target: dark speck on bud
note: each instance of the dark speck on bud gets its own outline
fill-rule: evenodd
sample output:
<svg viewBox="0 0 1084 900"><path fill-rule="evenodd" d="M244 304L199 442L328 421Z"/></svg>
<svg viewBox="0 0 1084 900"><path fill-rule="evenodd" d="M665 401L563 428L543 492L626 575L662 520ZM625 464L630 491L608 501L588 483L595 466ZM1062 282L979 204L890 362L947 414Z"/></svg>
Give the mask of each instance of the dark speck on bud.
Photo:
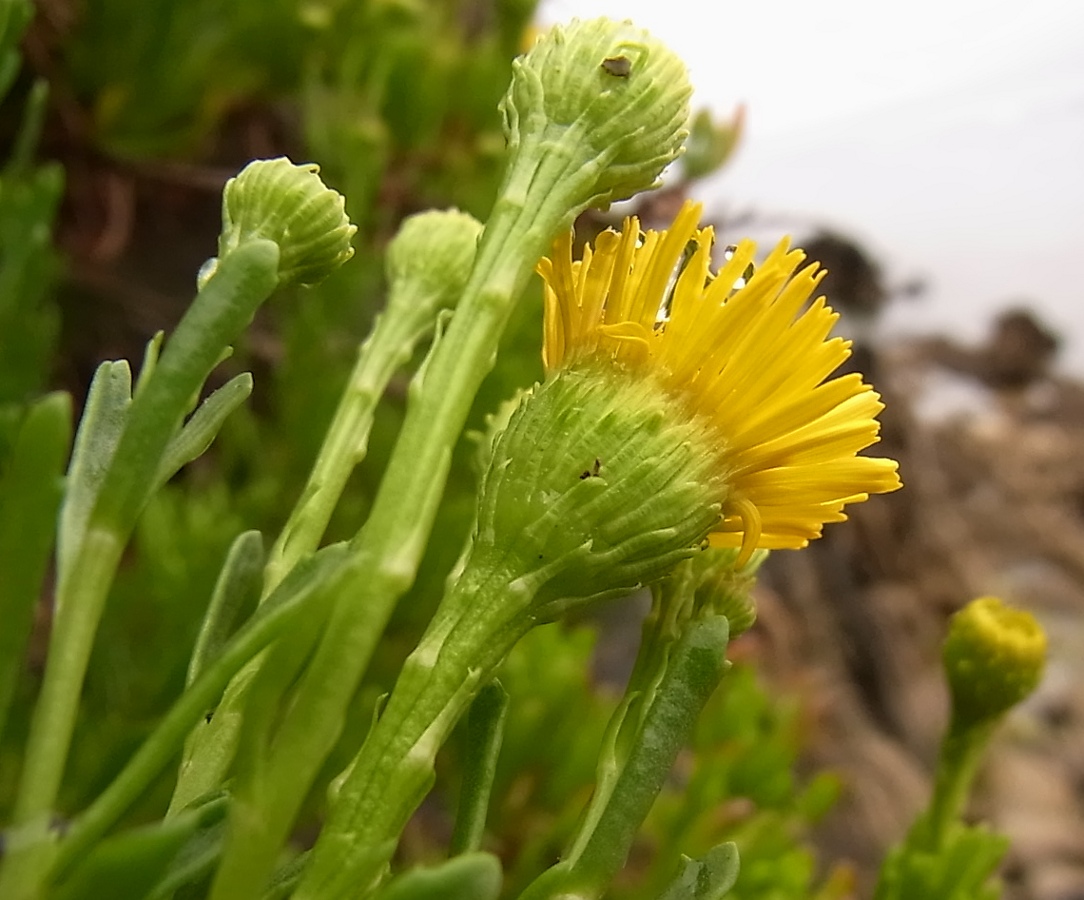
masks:
<svg viewBox="0 0 1084 900"><path fill-rule="evenodd" d="M226 184L223 194L223 226L219 241L219 256L224 256L245 242L254 239L272 240L280 247L279 283L312 284L323 279L352 256L351 239L356 230L346 215L343 196L326 186L318 176L319 167L313 163L298 165L283 157L252 162ZM201 283L213 270L200 273Z"/></svg>
<svg viewBox="0 0 1084 900"><path fill-rule="evenodd" d="M613 76L621 78L627 78L631 72L631 62L627 57L619 56L605 59L602 64L602 68L608 73Z"/></svg>

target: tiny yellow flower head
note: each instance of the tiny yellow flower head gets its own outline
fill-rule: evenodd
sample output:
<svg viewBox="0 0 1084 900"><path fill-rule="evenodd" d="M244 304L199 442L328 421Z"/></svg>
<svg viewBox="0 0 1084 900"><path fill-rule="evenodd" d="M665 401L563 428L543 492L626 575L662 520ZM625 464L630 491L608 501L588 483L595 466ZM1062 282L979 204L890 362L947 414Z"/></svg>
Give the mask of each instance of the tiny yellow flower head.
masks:
<svg viewBox="0 0 1084 900"><path fill-rule="evenodd" d="M712 228L698 228L700 206L687 202L668 231L641 233L637 219L627 219L621 232L605 231L579 261L573 261L571 233L558 240L552 259L542 259L538 269L545 282L544 364L548 375L580 367L607 368L620 378L651 380L667 394L673 407L693 419L705 421L714 437L716 465L725 487L721 519L708 538L713 546L741 548L739 567L759 548L799 548L820 535L824 523L845 520L844 506L900 487L896 461L857 455L878 440L880 397L856 373L828 379L849 355L849 342L828 336L837 317L821 297L811 301L822 275L815 263L801 268L805 255L782 242L753 271L754 245L746 240L735 248L718 274L711 273Z"/></svg>
<svg viewBox="0 0 1084 900"><path fill-rule="evenodd" d="M1037 687L1044 669L1047 651L1046 635L1036 619L1028 612L1008 607L999 598L988 596L975 599L953 616L943 651L944 665L952 693L954 717L962 723L987 721L1000 715L1025 698Z"/></svg>

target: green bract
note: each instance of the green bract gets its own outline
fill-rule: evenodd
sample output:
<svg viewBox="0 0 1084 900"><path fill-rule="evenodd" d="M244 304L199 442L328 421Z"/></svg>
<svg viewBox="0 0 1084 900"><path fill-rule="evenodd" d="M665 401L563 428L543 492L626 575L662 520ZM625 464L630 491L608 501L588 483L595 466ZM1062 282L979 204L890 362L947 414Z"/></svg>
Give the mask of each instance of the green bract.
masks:
<svg viewBox="0 0 1084 900"><path fill-rule="evenodd" d="M720 505L727 488L716 461L713 437L702 422L675 411L672 403L651 378L631 380L589 367L564 371L528 394L493 447L492 458L481 489L475 551L508 561L518 580L530 587L536 616L548 617L570 602L628 590L661 577L695 549L718 519Z"/></svg>

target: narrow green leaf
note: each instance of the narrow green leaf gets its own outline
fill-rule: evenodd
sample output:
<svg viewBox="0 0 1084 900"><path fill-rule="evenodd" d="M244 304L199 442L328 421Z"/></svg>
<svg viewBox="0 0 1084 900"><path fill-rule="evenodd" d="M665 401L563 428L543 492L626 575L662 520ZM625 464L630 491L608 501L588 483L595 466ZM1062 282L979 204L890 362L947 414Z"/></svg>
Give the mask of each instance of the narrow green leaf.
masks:
<svg viewBox="0 0 1084 900"><path fill-rule="evenodd" d="M739 857L736 844L730 842L715 846L701 859L682 858L682 871L658 900L721 900L733 886L739 873Z"/></svg>
<svg viewBox="0 0 1084 900"><path fill-rule="evenodd" d="M41 399L27 412L17 436L12 455L0 481L0 622L4 623L0 631L0 731L2 735L9 706L19 674L55 531L57 512L63 491L63 471L71 435L71 400L66 393L53 393Z"/></svg>
<svg viewBox="0 0 1084 900"><path fill-rule="evenodd" d="M278 247L271 242L254 238L221 259L213 275L203 283L198 294L162 350L153 370L132 402L129 418L93 512L97 524L126 536L152 492L166 448L221 355L251 321L256 309L277 287Z"/></svg>
<svg viewBox="0 0 1084 900"><path fill-rule="evenodd" d="M378 894L378 900L497 900L502 884L502 872L499 860L490 853L470 853L459 856L431 868L417 868L409 870L392 881Z"/></svg>
<svg viewBox="0 0 1084 900"><path fill-rule="evenodd" d="M265 556L262 537L259 531L247 531L238 536L231 546L217 581L194 648L187 673L186 686L190 685L219 655L234 629L240 613L246 609L255 609L260 594Z"/></svg>
<svg viewBox="0 0 1084 900"><path fill-rule="evenodd" d="M76 557L92 510L125 425L131 401L131 374L127 360L102 362L93 379L78 429L69 469L66 489L58 527L57 546L58 582L63 582L70 573L70 568Z"/></svg>
<svg viewBox="0 0 1084 900"><path fill-rule="evenodd" d="M128 831L104 840L85 857L66 880L50 895L51 900L82 900L93 897L108 897L112 900L142 900L150 894L166 874L171 863L200 831L222 820L228 810L225 798L152 825Z"/></svg>
<svg viewBox="0 0 1084 900"><path fill-rule="evenodd" d="M156 478L156 489L170 479L178 470L204 453L216 437L227 417L247 399L253 389L253 380L250 373L243 373L233 378L207 398L169 443L162 458Z"/></svg>
<svg viewBox="0 0 1084 900"><path fill-rule="evenodd" d="M157 364L165 338L165 332L159 329L146 345L142 362L133 392L133 397L138 396L142 391L149 380Z"/></svg>
<svg viewBox="0 0 1084 900"><path fill-rule="evenodd" d="M691 621L675 646L653 701L645 712L643 726L630 747L628 757L607 801L567 858L542 874L521 895L520 900L536 900L566 896L587 900L600 897L623 865L637 832L669 774L679 752L686 743L699 714L729 666L725 657L729 633L726 616L713 616Z"/></svg>
<svg viewBox="0 0 1084 900"><path fill-rule="evenodd" d="M190 897L203 896L202 889L209 880L220 857L228 826L228 820L224 816L208 824L203 824L191 836L172 858L165 872L147 896L147 900L179 900ZM192 809L201 809L212 804L228 802L228 795L221 791L205 804Z"/></svg>
<svg viewBox="0 0 1084 900"><path fill-rule="evenodd" d="M482 688L472 703L467 719L467 748L457 818L449 850L450 855L454 856L478 850L483 837L492 787L503 737L504 725L509 696L499 681L494 680Z"/></svg>

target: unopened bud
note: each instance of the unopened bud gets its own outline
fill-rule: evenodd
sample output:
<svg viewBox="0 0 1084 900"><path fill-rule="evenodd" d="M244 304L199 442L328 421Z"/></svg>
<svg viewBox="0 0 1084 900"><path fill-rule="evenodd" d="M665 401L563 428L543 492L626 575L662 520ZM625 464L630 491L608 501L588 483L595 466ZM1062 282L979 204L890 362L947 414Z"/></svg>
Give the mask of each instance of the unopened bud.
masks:
<svg viewBox="0 0 1084 900"><path fill-rule="evenodd" d="M530 135L553 145L569 141L567 149L561 151L569 160L569 177L584 177L582 205L610 203L654 186L662 170L680 154L687 131L691 87L683 61L657 40L631 23L601 18L554 27L514 64L512 84L502 103L507 136L514 149Z"/></svg>
<svg viewBox="0 0 1084 900"><path fill-rule="evenodd" d="M748 563L742 567L736 567L740 552L736 549L708 547L692 558L691 563L696 581L694 605L696 611L708 610L717 615L725 615L729 624L729 634L732 639L749 630L756 621L757 611L751 592L756 580L756 573L763 561L768 555L768 551L756 551Z"/></svg>
<svg viewBox="0 0 1084 900"><path fill-rule="evenodd" d="M356 230L345 213L343 196L324 185L318 175L319 167L315 164L296 165L283 157L252 162L226 184L223 194L223 226L219 241L219 256L224 256L241 244L254 238L271 240L278 245L280 251L279 284L294 283L311 284L320 281L352 256L351 239ZM210 270L201 273L201 281L210 276Z"/></svg>
<svg viewBox="0 0 1084 900"><path fill-rule="evenodd" d="M404 296L407 302L416 302L419 294L431 299L437 307L449 308L455 305L469 276L482 226L472 215L454 210L428 211L407 217L387 247L385 261L386 276L392 289L389 306Z"/></svg>
<svg viewBox="0 0 1084 900"><path fill-rule="evenodd" d="M943 650L943 660L953 699L954 717L963 724L987 721L1000 715L1027 697L1037 686L1044 670L1047 646L1046 634L1031 613L1006 606L1000 599L988 596L974 600L953 616Z"/></svg>

